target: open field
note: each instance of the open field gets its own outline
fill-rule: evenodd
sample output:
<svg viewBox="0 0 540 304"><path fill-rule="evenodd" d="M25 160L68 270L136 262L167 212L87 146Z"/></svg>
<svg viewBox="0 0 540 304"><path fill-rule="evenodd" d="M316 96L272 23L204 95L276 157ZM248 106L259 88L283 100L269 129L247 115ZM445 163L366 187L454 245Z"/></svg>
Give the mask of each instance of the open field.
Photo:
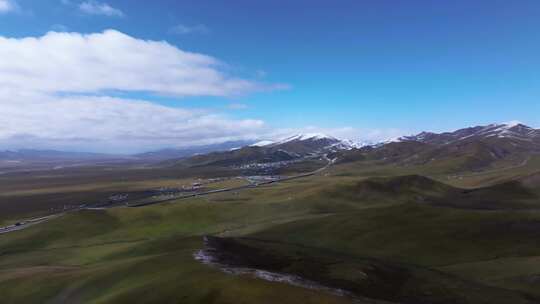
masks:
<svg viewBox="0 0 540 304"><path fill-rule="evenodd" d="M190 186L194 183L205 183L209 179L220 177L224 180L203 185L210 190L225 187L243 185L247 181L232 178L242 173L225 168L193 168L182 170L167 168L137 168L117 166L112 168L90 167L74 168L50 171L37 171L0 175L0 207L2 211L0 215L0 223L10 220L33 216L39 216L50 213L51 209L60 210L65 206L73 206L101 202L116 194L123 193L137 195L142 191L171 187Z"/></svg>
<svg viewBox="0 0 540 304"><path fill-rule="evenodd" d="M417 279L445 283L452 296L433 303L464 303L466 297L492 299L491 303L534 303L537 269L535 264L540 253L536 240L540 237L540 200L526 189L512 188L517 198L500 196L498 185L481 191L482 200L473 192L461 193L459 189L422 177L408 176L396 178L391 176L409 172L409 168L404 168L355 163L335 166L314 176L233 192L221 193L139 208L119 208L78 211L20 231L0 236L0 289L6 303L61 302L110 303L153 302L212 303L255 303L349 303L351 299L326 292L257 279L249 275L230 275L195 260L192 255L204 246L202 239L205 235L250 238L264 243L278 241L287 251L295 246L311 248L308 252L296 251L302 257L326 255L347 265L358 259L376 259L382 268L403 265L420 269ZM136 179L125 184L132 189L193 182L194 178ZM363 288L353 290L368 298L365 303L397 300L383 296L390 290L397 291L399 284L395 281L383 281L388 291L367 293ZM436 287L411 285L407 292L412 300L424 299L420 295ZM333 278L355 278L360 274L348 273L348 267L335 267ZM278 271L304 274L310 264L298 264ZM507 177L526 175L534 168L509 169ZM67 180L43 186L33 191L47 191L47 187L66 187ZM215 186L235 186L241 180L224 180ZM477 286L469 296L463 286ZM479 182L475 177L464 177L460 181ZM492 201L490 208L470 208L485 204ZM257 261L263 267L267 258ZM81 192L96 190L90 186ZM488 178L481 185L491 185ZM313 277L324 282L329 278Z"/></svg>

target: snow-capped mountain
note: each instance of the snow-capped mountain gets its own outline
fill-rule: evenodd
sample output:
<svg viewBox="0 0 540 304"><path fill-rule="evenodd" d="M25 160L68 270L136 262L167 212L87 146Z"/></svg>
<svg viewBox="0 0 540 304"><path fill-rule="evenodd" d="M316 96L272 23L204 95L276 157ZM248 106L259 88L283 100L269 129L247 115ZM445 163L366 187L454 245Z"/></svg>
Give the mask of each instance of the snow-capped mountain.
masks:
<svg viewBox="0 0 540 304"><path fill-rule="evenodd" d="M331 153L332 157L342 161L373 160L379 160L386 163L393 163L405 165L423 165L435 163L442 165L455 164L454 170L480 170L500 163L517 165L526 163L532 153L540 153L540 131L519 123L504 123L465 128L450 132L439 133L425 132L416 135L400 137L396 140L377 143L338 139L332 136L320 133L297 134L277 140L264 140L230 151L206 154L187 159L182 165L195 166L207 165L218 166L242 166L246 164L259 164L276 163L318 158Z"/></svg>
<svg viewBox="0 0 540 304"><path fill-rule="evenodd" d="M280 147L284 149L291 148L294 144L298 145L309 146L310 150L314 150L310 152L333 152L343 150L359 149L368 146L374 146L380 144L376 142L346 139L341 139L322 133L308 133L304 134L297 134L274 141L264 140L250 146L267 147Z"/></svg>
<svg viewBox="0 0 540 304"><path fill-rule="evenodd" d="M187 159L182 163L190 165L211 165L240 166L249 163L267 163L298 160L305 158L311 158L337 151L347 149L352 149L352 145L348 143L331 136L319 133L309 133L307 134L295 134L276 141L264 140L236 149L224 152L212 153L198 156Z"/></svg>
<svg viewBox="0 0 540 304"><path fill-rule="evenodd" d="M321 133L309 133L305 134L296 134L279 140L272 144L265 146L266 148L273 149L279 149L300 155L323 153L330 150L335 149L336 145L341 143L340 139Z"/></svg>
<svg viewBox="0 0 540 304"><path fill-rule="evenodd" d="M350 161L365 159L373 159L405 165L419 165L436 164L440 166L448 166L452 164L450 171L475 171L498 166L524 166L533 154L540 154L540 130L535 129L519 123L503 123L483 126L469 127L450 132L438 133L424 132L411 136L405 136L398 139L349 153L342 153L341 158Z"/></svg>
<svg viewBox="0 0 540 304"><path fill-rule="evenodd" d="M492 124L485 126L479 126L466 128L451 132L440 133L424 132L411 136L405 136L398 139L398 141L415 141L430 144L434 144L438 145L445 144L449 144L461 141L481 140L482 139L496 138L514 140L529 142L540 142L540 131L519 123L503 123L501 124Z"/></svg>
<svg viewBox="0 0 540 304"><path fill-rule="evenodd" d="M509 124L498 124L490 125L480 130L474 134L469 135L474 136L493 137L515 139L519 140L532 141L536 139L540 136L540 131L519 123L513 123ZM461 138L466 140L467 137Z"/></svg>
<svg viewBox="0 0 540 304"><path fill-rule="evenodd" d="M339 139L335 137L321 133L308 133L304 134L297 134L283 138L279 140L275 141L261 141L252 145L261 147L266 146L274 146L287 145L293 143L309 143L316 146L320 149L343 150L358 149L368 146L377 145L378 143L370 141L363 141L359 140L357 141L349 139Z"/></svg>

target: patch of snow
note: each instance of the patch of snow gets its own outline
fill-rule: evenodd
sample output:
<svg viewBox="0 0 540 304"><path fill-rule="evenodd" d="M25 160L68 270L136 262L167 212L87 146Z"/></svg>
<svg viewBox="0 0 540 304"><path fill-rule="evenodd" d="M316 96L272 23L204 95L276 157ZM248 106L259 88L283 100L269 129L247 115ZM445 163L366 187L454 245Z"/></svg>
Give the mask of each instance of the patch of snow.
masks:
<svg viewBox="0 0 540 304"><path fill-rule="evenodd" d="M347 150L354 149L358 149L369 146L373 146L377 144L376 142L366 141L356 141L348 139L339 142L333 145L334 146L338 148L346 149Z"/></svg>
<svg viewBox="0 0 540 304"><path fill-rule="evenodd" d="M511 128L519 125L523 125L523 123L517 120L514 120L510 121L502 123L502 125L504 125L508 127L509 128Z"/></svg>
<svg viewBox="0 0 540 304"><path fill-rule="evenodd" d="M375 144L376 145L383 145L395 142L402 142L407 141L413 136L399 136L401 137L396 137L385 140Z"/></svg>
<svg viewBox="0 0 540 304"><path fill-rule="evenodd" d="M262 140L264 141L260 141L255 143L249 146L256 147L261 147L270 145L274 144L274 142L269 140Z"/></svg>

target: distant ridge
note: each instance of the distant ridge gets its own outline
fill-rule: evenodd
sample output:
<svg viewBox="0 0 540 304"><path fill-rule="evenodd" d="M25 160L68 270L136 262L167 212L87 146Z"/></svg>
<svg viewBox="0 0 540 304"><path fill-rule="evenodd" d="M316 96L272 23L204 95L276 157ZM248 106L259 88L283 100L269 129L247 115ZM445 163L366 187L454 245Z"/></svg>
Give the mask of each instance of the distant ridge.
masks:
<svg viewBox="0 0 540 304"><path fill-rule="evenodd" d="M78 152L67 152L48 150L32 150L0 151L0 161L4 161L6 166L18 166L17 162L24 163L39 161L67 162L110 161L162 162L166 165L177 164L192 166L216 165L221 166L237 166L249 163L267 163L298 160L308 157L314 158L328 155L340 162L348 162L362 160L373 160L402 165L428 165L447 166L449 172L468 171L476 171L491 167L506 165L514 166L525 165L532 154L540 153L540 131L518 122L512 122L462 128L455 131L442 133L426 132L382 142L367 142L344 140L322 133L301 133L287 136L278 140L242 141L233 141L215 144L182 148L170 148L128 156Z"/></svg>
<svg viewBox="0 0 540 304"><path fill-rule="evenodd" d="M203 155L198 155L177 161L177 165L190 166L239 166L249 164L260 164L267 163L284 162L302 159L306 157L321 157L326 153L332 152L343 149L341 145L342 141L331 136L318 133L312 133L308 134L298 134L276 141L265 140L239 148L228 151L211 153Z"/></svg>
<svg viewBox="0 0 540 304"><path fill-rule="evenodd" d="M446 144L471 139L486 139L491 137L504 138L540 143L540 131L519 123L504 123L502 124L492 124L485 126L479 126L460 129L453 132L447 132L438 134L430 132L424 132L411 136L406 136L398 138L397 141L417 141L425 143L438 144Z"/></svg>
<svg viewBox="0 0 540 304"><path fill-rule="evenodd" d="M133 156L145 160L158 160L177 159L189 157L200 154L205 154L218 151L226 151L247 145L252 144L252 141L228 141L223 143L204 145L187 147L179 148L169 148L153 151L137 154Z"/></svg>
<svg viewBox="0 0 540 304"><path fill-rule="evenodd" d="M494 168L507 166L525 166L532 155L540 153L540 130L518 123L505 123L501 124L494 124L464 128L451 132L436 133L430 132L422 132L415 135L401 137L395 140L350 151L342 151L339 155L341 162L346 162L371 159L405 166L412 165L432 165L444 168L449 172L480 171L489 168Z"/></svg>

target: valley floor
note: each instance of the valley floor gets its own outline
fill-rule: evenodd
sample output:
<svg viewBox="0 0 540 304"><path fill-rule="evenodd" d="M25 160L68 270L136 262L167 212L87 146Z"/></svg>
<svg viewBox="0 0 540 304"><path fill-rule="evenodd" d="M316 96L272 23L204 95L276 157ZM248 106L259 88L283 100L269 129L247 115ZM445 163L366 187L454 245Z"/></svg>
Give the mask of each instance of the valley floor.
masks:
<svg viewBox="0 0 540 304"><path fill-rule="evenodd" d="M117 208L71 212L25 229L0 235L0 291L3 303L372 303L509 303L540 303L540 275L540 200L535 176L540 170L540 162L534 157L526 166L514 167L507 170L455 177L426 168L404 168L361 162L335 165L314 175L232 192L222 192L136 208ZM229 273L195 259L194 254L210 247L204 238L214 240L210 249L218 250L218 262L229 267L254 269L267 273L300 278L317 286L313 288L274 279L266 280L252 273ZM140 183L164 184L162 180L143 179ZM18 212L17 217L7 216L3 219L8 225L22 213ZM20 193L9 198L21 199Z"/></svg>

